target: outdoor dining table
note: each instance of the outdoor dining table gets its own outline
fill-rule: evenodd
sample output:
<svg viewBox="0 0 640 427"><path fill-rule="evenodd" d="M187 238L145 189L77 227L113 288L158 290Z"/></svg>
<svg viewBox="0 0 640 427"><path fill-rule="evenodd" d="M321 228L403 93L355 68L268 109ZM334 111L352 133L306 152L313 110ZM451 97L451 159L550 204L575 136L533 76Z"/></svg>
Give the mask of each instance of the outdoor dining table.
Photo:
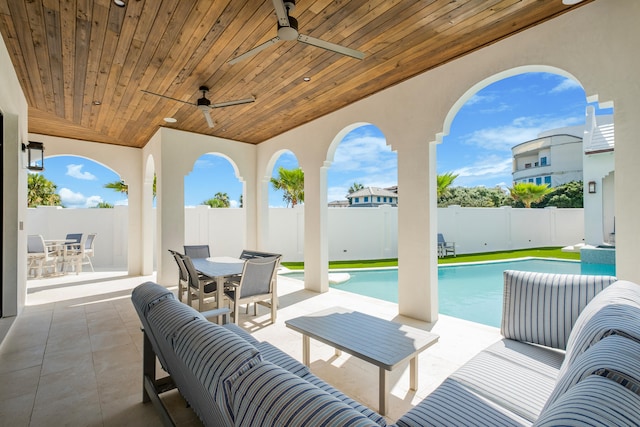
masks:
<svg viewBox="0 0 640 427"><path fill-rule="evenodd" d="M237 258L224 256L226 257L192 258L193 265L198 272L216 281L216 304L217 308L221 308L224 297L224 291L225 283L228 278L242 274L245 260Z"/></svg>

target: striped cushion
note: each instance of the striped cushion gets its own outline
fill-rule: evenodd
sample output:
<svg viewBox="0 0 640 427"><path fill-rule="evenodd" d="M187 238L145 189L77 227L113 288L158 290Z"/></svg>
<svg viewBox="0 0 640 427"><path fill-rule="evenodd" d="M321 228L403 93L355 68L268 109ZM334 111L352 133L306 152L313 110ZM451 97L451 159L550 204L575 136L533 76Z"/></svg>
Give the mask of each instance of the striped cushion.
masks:
<svg viewBox="0 0 640 427"><path fill-rule="evenodd" d="M531 422L537 419L544 405L554 388L559 367L562 360L562 353L550 349L514 341L504 340L495 344L488 349L478 354L449 377L480 396Z"/></svg>
<svg viewBox="0 0 640 427"><path fill-rule="evenodd" d="M492 426L527 426L532 424L528 421L523 419L479 395L453 379L449 378L443 382L440 386L425 399L401 417L395 424L399 427L416 427L439 426L445 427L456 426L476 426L481 427Z"/></svg>
<svg viewBox="0 0 640 427"><path fill-rule="evenodd" d="M260 342L256 339L243 328L234 323L227 323L222 325L224 328L229 330L244 339L254 346Z"/></svg>
<svg viewBox="0 0 640 427"><path fill-rule="evenodd" d="M172 292L164 287L152 282L146 282L133 289L131 298L134 305L140 316L141 317L146 317L150 309L160 300L169 298L171 299L175 298Z"/></svg>
<svg viewBox="0 0 640 427"><path fill-rule="evenodd" d="M340 401L346 404L375 422L377 424L383 427L387 425L386 420L383 416L374 411L351 398L316 376L309 372L301 378L307 381L333 396Z"/></svg>
<svg viewBox="0 0 640 427"><path fill-rule="evenodd" d="M565 360L561 369L561 374L565 372L577 357L605 336L613 334L621 334L640 342L640 286L626 281L618 281L599 294L584 310L578 319L568 340Z"/></svg>
<svg viewBox="0 0 640 427"><path fill-rule="evenodd" d="M534 425L539 427L548 426L597 426L601 427L618 426L636 426L640 424L640 396L617 383L601 376L592 375L576 385L563 395L547 409L541 415Z"/></svg>
<svg viewBox="0 0 640 427"><path fill-rule="evenodd" d="M201 314L192 308L172 298L173 299L163 300L157 303L149 313L147 317L148 322L154 328L154 333L158 339L162 338L167 341L170 341L174 334L185 325L196 320L200 320L208 322Z"/></svg>
<svg viewBox="0 0 640 427"><path fill-rule="evenodd" d="M309 373L309 368L281 350L267 342L261 342L255 345L260 352L263 359L272 363L298 376L303 376Z"/></svg>
<svg viewBox="0 0 640 427"><path fill-rule="evenodd" d="M232 405L235 422L239 426L271 426L275 427L316 426L378 426L374 422L332 396L297 376L265 360L228 385L232 396Z"/></svg>
<svg viewBox="0 0 640 427"><path fill-rule="evenodd" d="M579 355L565 373L558 378L557 384L554 390L545 406L546 409L556 401L572 387L584 379L595 373L604 369L618 373L630 379L640 386L640 343L620 336L610 336L604 338L593 346L587 351Z"/></svg>
<svg viewBox="0 0 640 427"><path fill-rule="evenodd" d="M539 273L506 270L504 274L504 293L501 331L503 336L507 338L562 349L566 348L568 338L574 323L582 310L594 296L616 280L613 276L597 276Z"/></svg>
<svg viewBox="0 0 640 427"><path fill-rule="evenodd" d="M176 332L173 342L176 354L204 387L227 419L227 424L233 424L233 418L231 412L231 405L227 391L223 385L227 379L242 373L261 361L261 356L256 348L234 333L216 324L196 321Z"/></svg>

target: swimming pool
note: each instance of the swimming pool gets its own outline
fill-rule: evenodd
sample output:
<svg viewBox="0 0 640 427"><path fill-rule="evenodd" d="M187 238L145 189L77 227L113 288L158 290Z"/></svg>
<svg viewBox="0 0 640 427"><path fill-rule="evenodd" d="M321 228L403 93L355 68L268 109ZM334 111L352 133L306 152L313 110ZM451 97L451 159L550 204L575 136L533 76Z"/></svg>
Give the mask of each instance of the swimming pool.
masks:
<svg viewBox="0 0 640 427"><path fill-rule="evenodd" d="M524 271L577 274L594 274L615 275L615 266L611 265L590 264L587 271L580 262L539 259L525 259L512 261L438 266L438 291L439 313L495 327L500 327L502 306L503 280L503 271L512 269ZM397 285L398 281L397 269L385 269L383 270L348 270L351 277L347 282L330 286L342 290L397 303L398 299ZM294 273L286 276L302 279L303 273Z"/></svg>

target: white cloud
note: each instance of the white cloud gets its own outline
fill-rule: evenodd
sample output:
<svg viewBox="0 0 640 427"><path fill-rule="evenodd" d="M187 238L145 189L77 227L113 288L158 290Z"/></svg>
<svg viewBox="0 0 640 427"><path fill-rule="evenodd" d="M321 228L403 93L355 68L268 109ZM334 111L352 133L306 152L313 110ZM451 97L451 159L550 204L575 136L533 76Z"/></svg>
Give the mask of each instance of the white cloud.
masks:
<svg viewBox="0 0 640 427"><path fill-rule="evenodd" d="M240 205L239 201L235 200L230 200L230 208L238 208Z"/></svg>
<svg viewBox="0 0 640 427"><path fill-rule="evenodd" d="M102 197L97 195L86 197L81 193L77 193L67 188L62 188L58 193L60 196L62 205L68 208L87 208L94 207L98 204L103 201Z"/></svg>
<svg viewBox="0 0 640 427"><path fill-rule="evenodd" d="M482 103L488 103L492 102L496 99L496 95L494 94L487 94L481 95L477 93L476 93L463 105L466 107L471 106L475 104Z"/></svg>
<svg viewBox="0 0 640 427"><path fill-rule="evenodd" d="M361 171L365 173L397 166L397 156L386 144L386 140L382 137L364 134L358 134L357 136L345 138L336 149L331 169L337 171Z"/></svg>
<svg viewBox="0 0 640 427"><path fill-rule="evenodd" d="M481 177L485 178L493 176L499 176L512 173L512 158L507 156L507 158L495 155L491 155L483 158L471 165L454 170L452 173L459 175L460 178L471 177Z"/></svg>
<svg viewBox="0 0 640 427"><path fill-rule="evenodd" d="M550 90L550 93L558 93L563 92L569 90L578 89L582 89L582 86L576 81L572 79L566 78L560 82L560 83Z"/></svg>
<svg viewBox="0 0 640 427"><path fill-rule="evenodd" d="M121 199L123 200L118 200L114 202L114 206L128 206L128 199Z"/></svg>
<svg viewBox="0 0 640 427"><path fill-rule="evenodd" d="M475 131L466 137L463 142L467 144L475 145L484 149L502 151L510 150L515 145L531 140L536 139L541 132L558 128L575 125L581 123L584 118L580 117L551 118L547 117L520 117L515 119L508 125L482 129Z"/></svg>
<svg viewBox="0 0 640 427"><path fill-rule="evenodd" d="M95 180L98 178L89 172L84 172L81 170L84 165L68 164L67 169L66 175L70 176L77 179L86 180Z"/></svg>

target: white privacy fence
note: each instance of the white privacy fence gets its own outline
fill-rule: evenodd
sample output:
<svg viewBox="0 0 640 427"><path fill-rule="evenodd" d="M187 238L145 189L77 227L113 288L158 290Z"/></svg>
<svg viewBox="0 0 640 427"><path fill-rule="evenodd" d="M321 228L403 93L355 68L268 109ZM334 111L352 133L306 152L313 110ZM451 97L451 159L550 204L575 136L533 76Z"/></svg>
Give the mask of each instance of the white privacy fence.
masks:
<svg viewBox="0 0 640 427"><path fill-rule="evenodd" d="M584 233L584 209L564 209L462 208L453 206L438 209L438 232L442 233L447 241L455 241L457 254L549 246L565 246L582 242ZM95 244L94 266L99 269L127 269L128 209L125 205L110 209L66 209L51 207L29 208L26 226L28 234L42 234L46 240L64 238L67 233L98 233ZM377 208L328 208L328 242L330 260L397 258L397 207L384 206ZM185 244L210 244L212 256L239 255L244 247L245 235L245 209L213 209L203 206L185 208ZM269 210L268 245L263 250L283 254L284 261L303 261L304 235L304 206L293 208L273 208ZM416 234L415 239L424 238Z"/></svg>

